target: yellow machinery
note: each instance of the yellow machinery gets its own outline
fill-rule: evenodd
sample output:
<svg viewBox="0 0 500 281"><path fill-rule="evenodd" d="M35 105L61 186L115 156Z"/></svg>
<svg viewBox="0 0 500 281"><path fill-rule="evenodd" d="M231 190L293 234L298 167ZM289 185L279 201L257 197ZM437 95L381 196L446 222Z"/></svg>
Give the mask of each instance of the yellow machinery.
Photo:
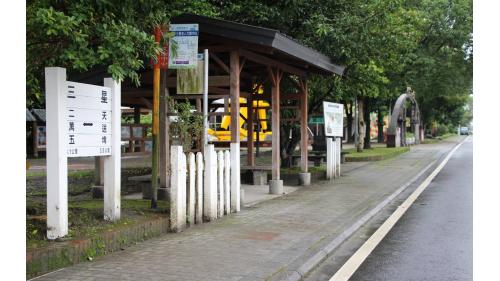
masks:
<svg viewBox="0 0 500 281"><path fill-rule="evenodd" d="M268 102L260 100L253 100L253 108L257 108L257 114L260 124L260 132L256 132L254 131L253 136L253 140L256 141L257 139L257 133L259 134L259 140L263 141L271 139L272 132L266 131L267 129L266 112L270 105ZM223 116L220 128L224 130L218 130L208 129L208 134L216 139L216 141L231 141L231 137L230 126L231 120L230 116ZM247 140L248 134L248 130L244 129L244 125L248 116L248 107L240 107L240 137L243 141ZM263 88L259 86L257 94L263 94ZM240 98L239 100L240 104L247 102L245 98Z"/></svg>

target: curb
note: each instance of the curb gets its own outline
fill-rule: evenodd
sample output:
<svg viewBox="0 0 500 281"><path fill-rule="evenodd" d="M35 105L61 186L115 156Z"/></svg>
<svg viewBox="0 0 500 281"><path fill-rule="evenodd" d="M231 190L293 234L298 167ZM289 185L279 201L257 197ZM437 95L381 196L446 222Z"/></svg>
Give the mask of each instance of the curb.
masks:
<svg viewBox="0 0 500 281"><path fill-rule="evenodd" d="M296 270L289 270L289 275L283 280L290 281L299 281L328 257L345 241L363 225L380 211L402 192L421 177L426 172L437 162L437 158L429 164L406 183L401 186L395 191L367 213L365 214L353 224L336 237L333 240L311 257Z"/></svg>

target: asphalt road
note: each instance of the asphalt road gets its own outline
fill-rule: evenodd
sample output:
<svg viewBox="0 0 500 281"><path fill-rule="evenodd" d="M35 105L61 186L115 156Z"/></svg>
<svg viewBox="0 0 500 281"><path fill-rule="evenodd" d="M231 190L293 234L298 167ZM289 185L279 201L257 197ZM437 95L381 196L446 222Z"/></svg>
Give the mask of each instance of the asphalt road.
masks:
<svg viewBox="0 0 500 281"><path fill-rule="evenodd" d="M472 137L469 137L462 146L458 149L444 168L364 262L350 280L393 280L397 281L416 280L472 280L473 234L473 223L472 219L473 211L473 174Z"/></svg>

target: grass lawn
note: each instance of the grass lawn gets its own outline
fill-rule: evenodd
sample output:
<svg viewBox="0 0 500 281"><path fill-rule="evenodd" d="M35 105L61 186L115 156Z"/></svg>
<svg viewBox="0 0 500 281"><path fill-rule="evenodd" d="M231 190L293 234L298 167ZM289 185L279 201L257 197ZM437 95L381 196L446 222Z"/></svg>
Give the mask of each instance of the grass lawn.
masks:
<svg viewBox="0 0 500 281"><path fill-rule="evenodd" d="M396 147L392 148L382 147L375 147L371 149L365 149L361 152L357 152L356 148L346 149L342 151L350 153L346 155L346 162L363 161L376 161L386 159L400 154L408 151L411 149L408 147Z"/></svg>
<svg viewBox="0 0 500 281"><path fill-rule="evenodd" d="M127 226L143 220L160 216L166 216L169 208L167 201L158 201L158 208L155 210L150 209L150 200L141 200L121 199L121 218L119 221L112 223L103 220L103 199L92 199L87 200L70 201L68 210L69 220L69 235L64 239L87 238L103 232ZM28 200L27 205L26 234L27 246L28 248L45 246L48 242L46 235L46 206L45 202L39 202Z"/></svg>
<svg viewBox="0 0 500 281"><path fill-rule="evenodd" d="M431 138L427 138L422 142L420 143L424 144L433 144L438 143L443 140L453 136L457 136L457 134L452 133L449 133L442 135L435 138L429 139Z"/></svg>

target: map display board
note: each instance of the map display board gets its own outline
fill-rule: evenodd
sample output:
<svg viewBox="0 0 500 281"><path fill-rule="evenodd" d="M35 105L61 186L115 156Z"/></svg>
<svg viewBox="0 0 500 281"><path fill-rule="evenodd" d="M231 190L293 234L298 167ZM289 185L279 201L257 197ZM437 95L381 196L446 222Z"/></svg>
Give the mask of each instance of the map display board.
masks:
<svg viewBox="0 0 500 281"><path fill-rule="evenodd" d="M78 157L111 155L111 124L112 120L111 107L111 88L67 81L66 108L67 157Z"/></svg>
<svg viewBox="0 0 500 281"><path fill-rule="evenodd" d="M325 127L325 136L334 137L343 137L343 104L334 103L330 102L323 102L324 117Z"/></svg>
<svg viewBox="0 0 500 281"><path fill-rule="evenodd" d="M171 24L169 28L169 32L174 32L174 37L170 39L169 50L168 69L197 68L198 41L198 37L199 29L198 24ZM174 52L174 44L177 46Z"/></svg>

